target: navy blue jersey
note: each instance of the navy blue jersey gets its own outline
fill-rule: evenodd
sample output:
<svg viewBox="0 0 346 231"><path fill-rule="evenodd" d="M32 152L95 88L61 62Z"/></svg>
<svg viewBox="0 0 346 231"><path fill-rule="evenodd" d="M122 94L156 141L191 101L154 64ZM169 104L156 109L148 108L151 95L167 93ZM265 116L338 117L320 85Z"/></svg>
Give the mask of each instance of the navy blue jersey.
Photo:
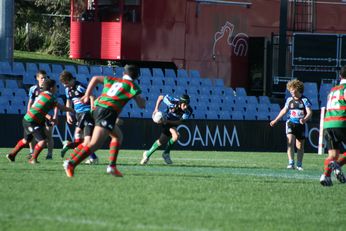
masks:
<svg viewBox="0 0 346 231"><path fill-rule="evenodd" d="M29 90L29 99L30 99L34 102L37 96L42 92L42 88L40 88L38 84L31 86Z"/></svg>
<svg viewBox="0 0 346 231"><path fill-rule="evenodd" d="M84 96L86 91L86 87L81 83L77 81L75 81L75 83L73 87L71 88L65 88L65 92L66 96L67 99L72 100L76 113L80 113L89 111L91 110L90 103L85 104L80 101L80 98Z"/></svg>
<svg viewBox="0 0 346 231"><path fill-rule="evenodd" d="M193 111L191 107L189 105L186 110L183 111L179 106L179 99L171 96L170 95L166 95L165 97L164 95L163 101L166 105L167 107L165 111L164 111L166 119L169 120L185 120L189 119Z"/></svg>
<svg viewBox="0 0 346 231"><path fill-rule="evenodd" d="M299 120L305 117L306 113L306 108L311 108L311 104L309 100L304 96L303 95L300 99L296 100L292 97L287 98L286 102L284 107L288 109L289 111L289 118L288 120L294 123L300 123Z"/></svg>

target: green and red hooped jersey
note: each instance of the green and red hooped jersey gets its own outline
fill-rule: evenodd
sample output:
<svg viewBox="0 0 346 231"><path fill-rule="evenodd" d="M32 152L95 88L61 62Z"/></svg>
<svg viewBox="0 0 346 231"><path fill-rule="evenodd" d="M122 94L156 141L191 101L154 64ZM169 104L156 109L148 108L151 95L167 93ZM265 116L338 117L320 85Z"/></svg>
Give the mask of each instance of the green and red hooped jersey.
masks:
<svg viewBox="0 0 346 231"><path fill-rule="evenodd" d="M125 106L127 102L135 96L141 94L141 90L138 84L134 83L134 82L129 80L112 77L108 76L104 78L104 87L101 95L95 102L95 106L97 106L105 108L116 111L119 114L124 106Z"/></svg>
<svg viewBox="0 0 346 231"><path fill-rule="evenodd" d="M346 127L346 84L341 84L332 88L330 93L329 93L327 101L326 112L324 120L324 128L339 128Z"/></svg>
<svg viewBox="0 0 346 231"><path fill-rule="evenodd" d="M48 91L43 91L45 92L41 92L35 100L35 101L27 113L25 114L24 119L29 122L36 122L39 124L43 124L45 121L45 117L51 109L53 109L56 105L57 107L57 100L55 96L50 92Z"/></svg>

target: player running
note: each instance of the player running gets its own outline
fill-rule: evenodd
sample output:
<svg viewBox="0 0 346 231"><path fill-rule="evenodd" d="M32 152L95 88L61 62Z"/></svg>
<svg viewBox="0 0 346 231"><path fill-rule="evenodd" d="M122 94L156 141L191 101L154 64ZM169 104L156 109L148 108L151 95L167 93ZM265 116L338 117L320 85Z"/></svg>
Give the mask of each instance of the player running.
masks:
<svg viewBox="0 0 346 231"><path fill-rule="evenodd" d="M49 111L55 107L65 111L74 112L74 109L66 107L57 103L56 97L53 95L56 93L57 89L55 80L48 79L44 81L42 88L42 92L40 93L30 109L25 115L23 119L24 134L24 138L18 141L18 142L11 152L11 153L7 155L7 159L11 162L15 162L15 158L19 151L23 148L34 138L36 139L37 143L34 148L32 156L28 163L34 164L38 163L37 159L41 151L42 151L46 144L45 121L47 120L51 122L56 123L57 121L54 117L48 114Z"/></svg>
<svg viewBox="0 0 346 231"><path fill-rule="evenodd" d="M167 107L164 113L164 117L161 123L161 134L158 140L155 141L150 149L146 151L144 151L142 159L140 162L141 166L147 164L149 160L151 155L159 148L163 145L166 145L164 152L162 154L163 159L166 164L172 164L172 161L170 157L170 151L175 142L179 139L179 134L177 130L177 126L188 119L189 119L193 111L189 105L190 101L190 97L185 94L179 98L175 98L169 95L164 96L160 95L157 100L153 114L157 113L162 102L167 106Z"/></svg>
<svg viewBox="0 0 346 231"><path fill-rule="evenodd" d="M101 95L95 103L95 109L92 114L95 124L90 143L81 147L80 151L75 149L75 156L70 160L64 161L64 168L68 177L73 177L75 168L86 158L92 153L100 148L109 136L111 138L109 154L110 153L109 161L110 162L107 168L107 173L116 176L123 176L121 172L116 167L116 165L119 149L123 139L123 135L120 129L116 123L117 118L127 102L133 98L140 108L145 108L145 101L141 96L141 89L134 81L139 77L139 68L133 65L126 65L124 68L124 75L122 79L113 77L100 76L96 76L91 79L85 94L81 99L82 102L86 103L97 84L103 83L104 85L103 90Z"/></svg>
<svg viewBox="0 0 346 231"><path fill-rule="evenodd" d="M90 142L92 133L94 126L94 121L91 115L91 106L94 102L94 98L92 95L90 98L90 104L89 102L85 104L80 101L81 97L83 97L86 91L86 87L80 82L75 80L70 72L64 70L60 75L60 81L65 88L66 100L66 106L69 107L73 106L76 112L76 117L74 137L74 142L66 141L63 142L63 147L61 151L61 157L63 158L68 149L73 149L77 147L82 143L85 145ZM85 163L90 164L98 164L98 158L93 152L89 160ZM66 116L67 123L72 124L74 123L74 119L72 115L67 111Z"/></svg>
<svg viewBox="0 0 346 231"><path fill-rule="evenodd" d="M346 179L344 175L341 170L341 168L346 162L346 152L339 158L342 142L346 143L346 66L343 66L340 72L341 79L340 84L332 88L328 96L327 101L326 112L324 120L324 130L325 138L327 143L328 151L328 156L324 162L324 173L321 175L320 180L321 185L326 186L332 186L331 173L333 171L338 181L342 183L346 183Z"/></svg>

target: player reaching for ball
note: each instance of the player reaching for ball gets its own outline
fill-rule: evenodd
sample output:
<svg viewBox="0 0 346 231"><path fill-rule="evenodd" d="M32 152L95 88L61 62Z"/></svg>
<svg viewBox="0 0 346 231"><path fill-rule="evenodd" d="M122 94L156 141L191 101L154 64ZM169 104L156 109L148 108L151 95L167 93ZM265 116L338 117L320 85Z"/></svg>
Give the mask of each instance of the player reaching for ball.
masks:
<svg viewBox="0 0 346 231"><path fill-rule="evenodd" d="M157 121L161 126L161 134L158 140L155 141L150 149L146 151L144 151L142 160L139 163L143 165L148 163L150 157L157 149L163 145L167 145L162 155L163 159L166 164L172 164L172 161L170 157L170 151L173 145L179 138L179 134L177 130L177 126L190 117L192 113L192 109L189 105L190 101L190 97L185 94L179 98L175 98L169 95L164 96L160 95L157 100L153 114L153 118L155 118L155 114L159 112L159 108L162 102L166 104L167 107L161 120Z"/></svg>

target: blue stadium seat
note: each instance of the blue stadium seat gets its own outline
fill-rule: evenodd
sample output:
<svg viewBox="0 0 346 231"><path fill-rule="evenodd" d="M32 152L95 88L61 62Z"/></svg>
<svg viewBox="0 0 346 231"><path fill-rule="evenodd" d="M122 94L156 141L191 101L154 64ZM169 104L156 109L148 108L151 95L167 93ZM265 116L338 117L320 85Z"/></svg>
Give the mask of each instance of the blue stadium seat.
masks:
<svg viewBox="0 0 346 231"><path fill-rule="evenodd" d="M36 84L37 80L36 82L36 73L32 72L28 72L24 74L23 79L23 84L28 85L32 85Z"/></svg>
<svg viewBox="0 0 346 231"><path fill-rule="evenodd" d="M239 105L244 107L247 103L246 101L246 97L244 96L238 96L238 94L235 98L235 105Z"/></svg>
<svg viewBox="0 0 346 231"><path fill-rule="evenodd" d="M262 104L268 104L269 105L271 103L269 97L267 96L260 96L258 97L259 99L259 103Z"/></svg>
<svg viewBox="0 0 346 231"><path fill-rule="evenodd" d="M256 113L245 113L243 114L244 116L244 120L257 120Z"/></svg>
<svg viewBox="0 0 346 231"><path fill-rule="evenodd" d="M15 92L14 92L16 97L21 97L25 99L26 99L28 95L24 89L22 88L18 88L18 90L17 88Z"/></svg>
<svg viewBox="0 0 346 231"><path fill-rule="evenodd" d="M177 72L177 76L178 80L180 78L188 78L188 74L186 70L184 69L178 69Z"/></svg>
<svg viewBox="0 0 346 231"><path fill-rule="evenodd" d="M139 82L140 80L140 85L143 86L149 86L153 85L151 83L151 78L148 76L142 76L141 78L140 76Z"/></svg>
<svg viewBox="0 0 346 231"><path fill-rule="evenodd" d="M257 108L258 112L268 113L270 110L270 104L265 104L261 103L257 105Z"/></svg>
<svg viewBox="0 0 346 231"><path fill-rule="evenodd" d="M211 92L210 87L199 87L199 91L198 89L200 95L205 95L210 96L211 94Z"/></svg>
<svg viewBox="0 0 346 231"><path fill-rule="evenodd" d="M257 118L257 120L261 120L266 121L264 120L269 120L270 116L270 113L268 112L257 112L256 116Z"/></svg>
<svg viewBox="0 0 346 231"><path fill-rule="evenodd" d="M64 70L65 70L71 73L73 76L77 74L76 67L73 65L72 65L66 64L68 65L64 65Z"/></svg>
<svg viewBox="0 0 346 231"><path fill-rule="evenodd" d="M212 87L214 86L210 87L211 94L216 96L221 97L224 95L224 87L216 86Z"/></svg>
<svg viewBox="0 0 346 231"><path fill-rule="evenodd" d="M234 96L235 94L233 89L229 87L225 87L227 88L224 88L224 95L227 96Z"/></svg>
<svg viewBox="0 0 346 231"><path fill-rule="evenodd" d="M256 105L258 104L257 97L255 96L246 96L246 100L247 104L251 104Z"/></svg>
<svg viewBox="0 0 346 231"><path fill-rule="evenodd" d="M220 105L220 107L222 103L223 105L223 101L221 97L220 96L212 95L211 95L207 98L209 98L210 103Z"/></svg>
<svg viewBox="0 0 346 231"><path fill-rule="evenodd" d="M12 97L14 96L14 89L5 88L1 90L1 96Z"/></svg>
<svg viewBox="0 0 346 231"><path fill-rule="evenodd" d="M76 80L86 85L88 84L86 83L88 83L90 79L90 75L86 74L76 74L75 76Z"/></svg>
<svg viewBox="0 0 346 231"><path fill-rule="evenodd" d="M212 80L209 78L201 78L200 81L201 86L207 87L211 88L212 86Z"/></svg>
<svg viewBox="0 0 346 231"><path fill-rule="evenodd" d="M10 104L10 99L13 98L8 96L4 95L6 96L0 96L0 105L4 106L5 107L9 106Z"/></svg>
<svg viewBox="0 0 346 231"><path fill-rule="evenodd" d="M13 74L12 73L12 68L10 62L4 61L0 61L0 74L9 75Z"/></svg>
<svg viewBox="0 0 346 231"><path fill-rule="evenodd" d="M164 74L161 68L154 68L152 69L153 73L153 77L159 77L164 78Z"/></svg>
<svg viewBox="0 0 346 231"><path fill-rule="evenodd" d="M98 76L102 75L102 67L97 65L94 65L90 66L90 75L94 76Z"/></svg>
<svg viewBox="0 0 346 231"><path fill-rule="evenodd" d="M308 99L310 100L310 101L312 105L312 110L319 110L320 108L319 103L319 99L318 101L317 97L313 97Z"/></svg>
<svg viewBox="0 0 346 231"><path fill-rule="evenodd" d="M175 71L172 69L165 69L165 77L168 78L166 77L175 78L177 77Z"/></svg>
<svg viewBox="0 0 346 231"><path fill-rule="evenodd" d="M166 86L175 87L176 86L175 81L175 79L171 77L165 77L164 79L164 83Z"/></svg>
<svg viewBox="0 0 346 231"><path fill-rule="evenodd" d="M5 88L4 82L0 79L0 90L4 88Z"/></svg>
<svg viewBox="0 0 346 231"><path fill-rule="evenodd" d="M220 104L214 103L212 103L208 105L207 106L208 111L212 111L216 113L219 113L220 111Z"/></svg>
<svg viewBox="0 0 346 231"><path fill-rule="evenodd" d="M63 66L60 64L51 64L52 73L59 74L63 71Z"/></svg>
<svg viewBox="0 0 346 231"><path fill-rule="evenodd" d="M189 80L186 78L177 78L176 80L176 84L179 88L179 86L181 87L185 87L189 86Z"/></svg>
<svg viewBox="0 0 346 231"><path fill-rule="evenodd" d="M229 111L221 111L219 115L221 120L230 120L231 119L231 115Z"/></svg>
<svg viewBox="0 0 346 231"><path fill-rule="evenodd" d="M179 86L178 86L174 89L172 90L174 90L174 94L175 96L179 96L183 94L186 94L187 92L187 88Z"/></svg>
<svg viewBox="0 0 346 231"><path fill-rule="evenodd" d="M21 62L13 62L12 67L12 74L15 75L24 75L25 71L26 72L24 64Z"/></svg>
<svg viewBox="0 0 346 231"><path fill-rule="evenodd" d="M160 90L161 88L161 94L168 94L172 95L174 92L173 93L173 88L170 86L161 86Z"/></svg>
<svg viewBox="0 0 346 231"><path fill-rule="evenodd" d="M17 97L13 97L10 99L10 103L13 107L13 105L18 106L23 106L25 105L24 100L27 99L19 96L18 97L16 96Z"/></svg>
<svg viewBox="0 0 346 231"><path fill-rule="evenodd" d="M218 120L219 118L218 114L216 112L212 111L206 111L206 119L211 120Z"/></svg>
<svg viewBox="0 0 346 231"><path fill-rule="evenodd" d="M187 88L187 94L195 95L199 95L199 88L195 86L189 86L191 87Z"/></svg>
<svg viewBox="0 0 346 231"><path fill-rule="evenodd" d="M148 109L144 110L143 114L143 118L152 118L152 110L146 110Z"/></svg>
<svg viewBox="0 0 346 231"><path fill-rule="evenodd" d="M152 77L152 76L151 72L149 68L140 68L140 76L142 76L142 78L145 77Z"/></svg>
<svg viewBox="0 0 346 231"><path fill-rule="evenodd" d="M129 113L130 114L130 118L142 118L142 112L140 110L136 109L132 109Z"/></svg>
<svg viewBox="0 0 346 231"><path fill-rule="evenodd" d="M193 113L193 118L196 119L206 119L206 116L204 112L199 110L195 110Z"/></svg>
<svg viewBox="0 0 346 231"><path fill-rule="evenodd" d="M115 70L115 76L118 77L122 77L123 76L124 68L122 67L116 67Z"/></svg>
<svg viewBox="0 0 346 231"><path fill-rule="evenodd" d="M244 117L242 112L240 111L233 111L231 114L231 120L244 120Z"/></svg>
<svg viewBox="0 0 346 231"><path fill-rule="evenodd" d="M235 90L236 96L247 96L247 94L245 90L245 88L239 87L238 86Z"/></svg>
<svg viewBox="0 0 346 231"><path fill-rule="evenodd" d="M257 105L252 104L249 104L245 105L244 109L245 108L246 115L247 114L256 114L257 112Z"/></svg>
<svg viewBox="0 0 346 231"><path fill-rule="evenodd" d="M304 93L308 91L315 92L317 93L318 92L317 87L317 83L315 82L305 82L304 85Z"/></svg>
<svg viewBox="0 0 346 231"><path fill-rule="evenodd" d="M270 107L270 112L274 112L278 114L279 113L281 109L279 104L270 104L269 109Z"/></svg>
<svg viewBox="0 0 346 231"><path fill-rule="evenodd" d="M17 81L15 80L9 79L7 79L5 80L6 88L11 89L17 89L18 87Z"/></svg>
<svg viewBox="0 0 346 231"><path fill-rule="evenodd" d="M23 107L21 106L12 105L11 107L7 107L6 110L7 114L22 114Z"/></svg>
<svg viewBox="0 0 346 231"><path fill-rule="evenodd" d="M50 75L52 73L52 69L50 65L51 64L45 63L38 63L38 70L42 70L46 71L47 75ZM59 75L61 73L60 71Z"/></svg>
<svg viewBox="0 0 346 231"><path fill-rule="evenodd" d="M200 87L201 85L201 83L199 79L191 79L189 82L189 86L193 86Z"/></svg>
<svg viewBox="0 0 346 231"><path fill-rule="evenodd" d="M224 87L224 80L219 78L215 78L214 81L214 86Z"/></svg>
<svg viewBox="0 0 346 231"><path fill-rule="evenodd" d="M114 70L112 66L102 66L102 74L106 76L115 76L115 74Z"/></svg>
<svg viewBox="0 0 346 231"><path fill-rule="evenodd" d="M38 67L36 63L26 63L26 72L31 72L32 74L32 72L36 74L38 70Z"/></svg>
<svg viewBox="0 0 346 231"><path fill-rule="evenodd" d="M83 74L90 75L90 73L89 69L87 65L78 65L77 68L77 73L79 74Z"/></svg>
<svg viewBox="0 0 346 231"><path fill-rule="evenodd" d="M152 86L155 87L162 87L164 85L163 82L163 78L161 77L156 76L152 78Z"/></svg>
<svg viewBox="0 0 346 231"><path fill-rule="evenodd" d="M201 76L200 77L200 72L197 70L189 70L189 77L192 78L200 78Z"/></svg>

